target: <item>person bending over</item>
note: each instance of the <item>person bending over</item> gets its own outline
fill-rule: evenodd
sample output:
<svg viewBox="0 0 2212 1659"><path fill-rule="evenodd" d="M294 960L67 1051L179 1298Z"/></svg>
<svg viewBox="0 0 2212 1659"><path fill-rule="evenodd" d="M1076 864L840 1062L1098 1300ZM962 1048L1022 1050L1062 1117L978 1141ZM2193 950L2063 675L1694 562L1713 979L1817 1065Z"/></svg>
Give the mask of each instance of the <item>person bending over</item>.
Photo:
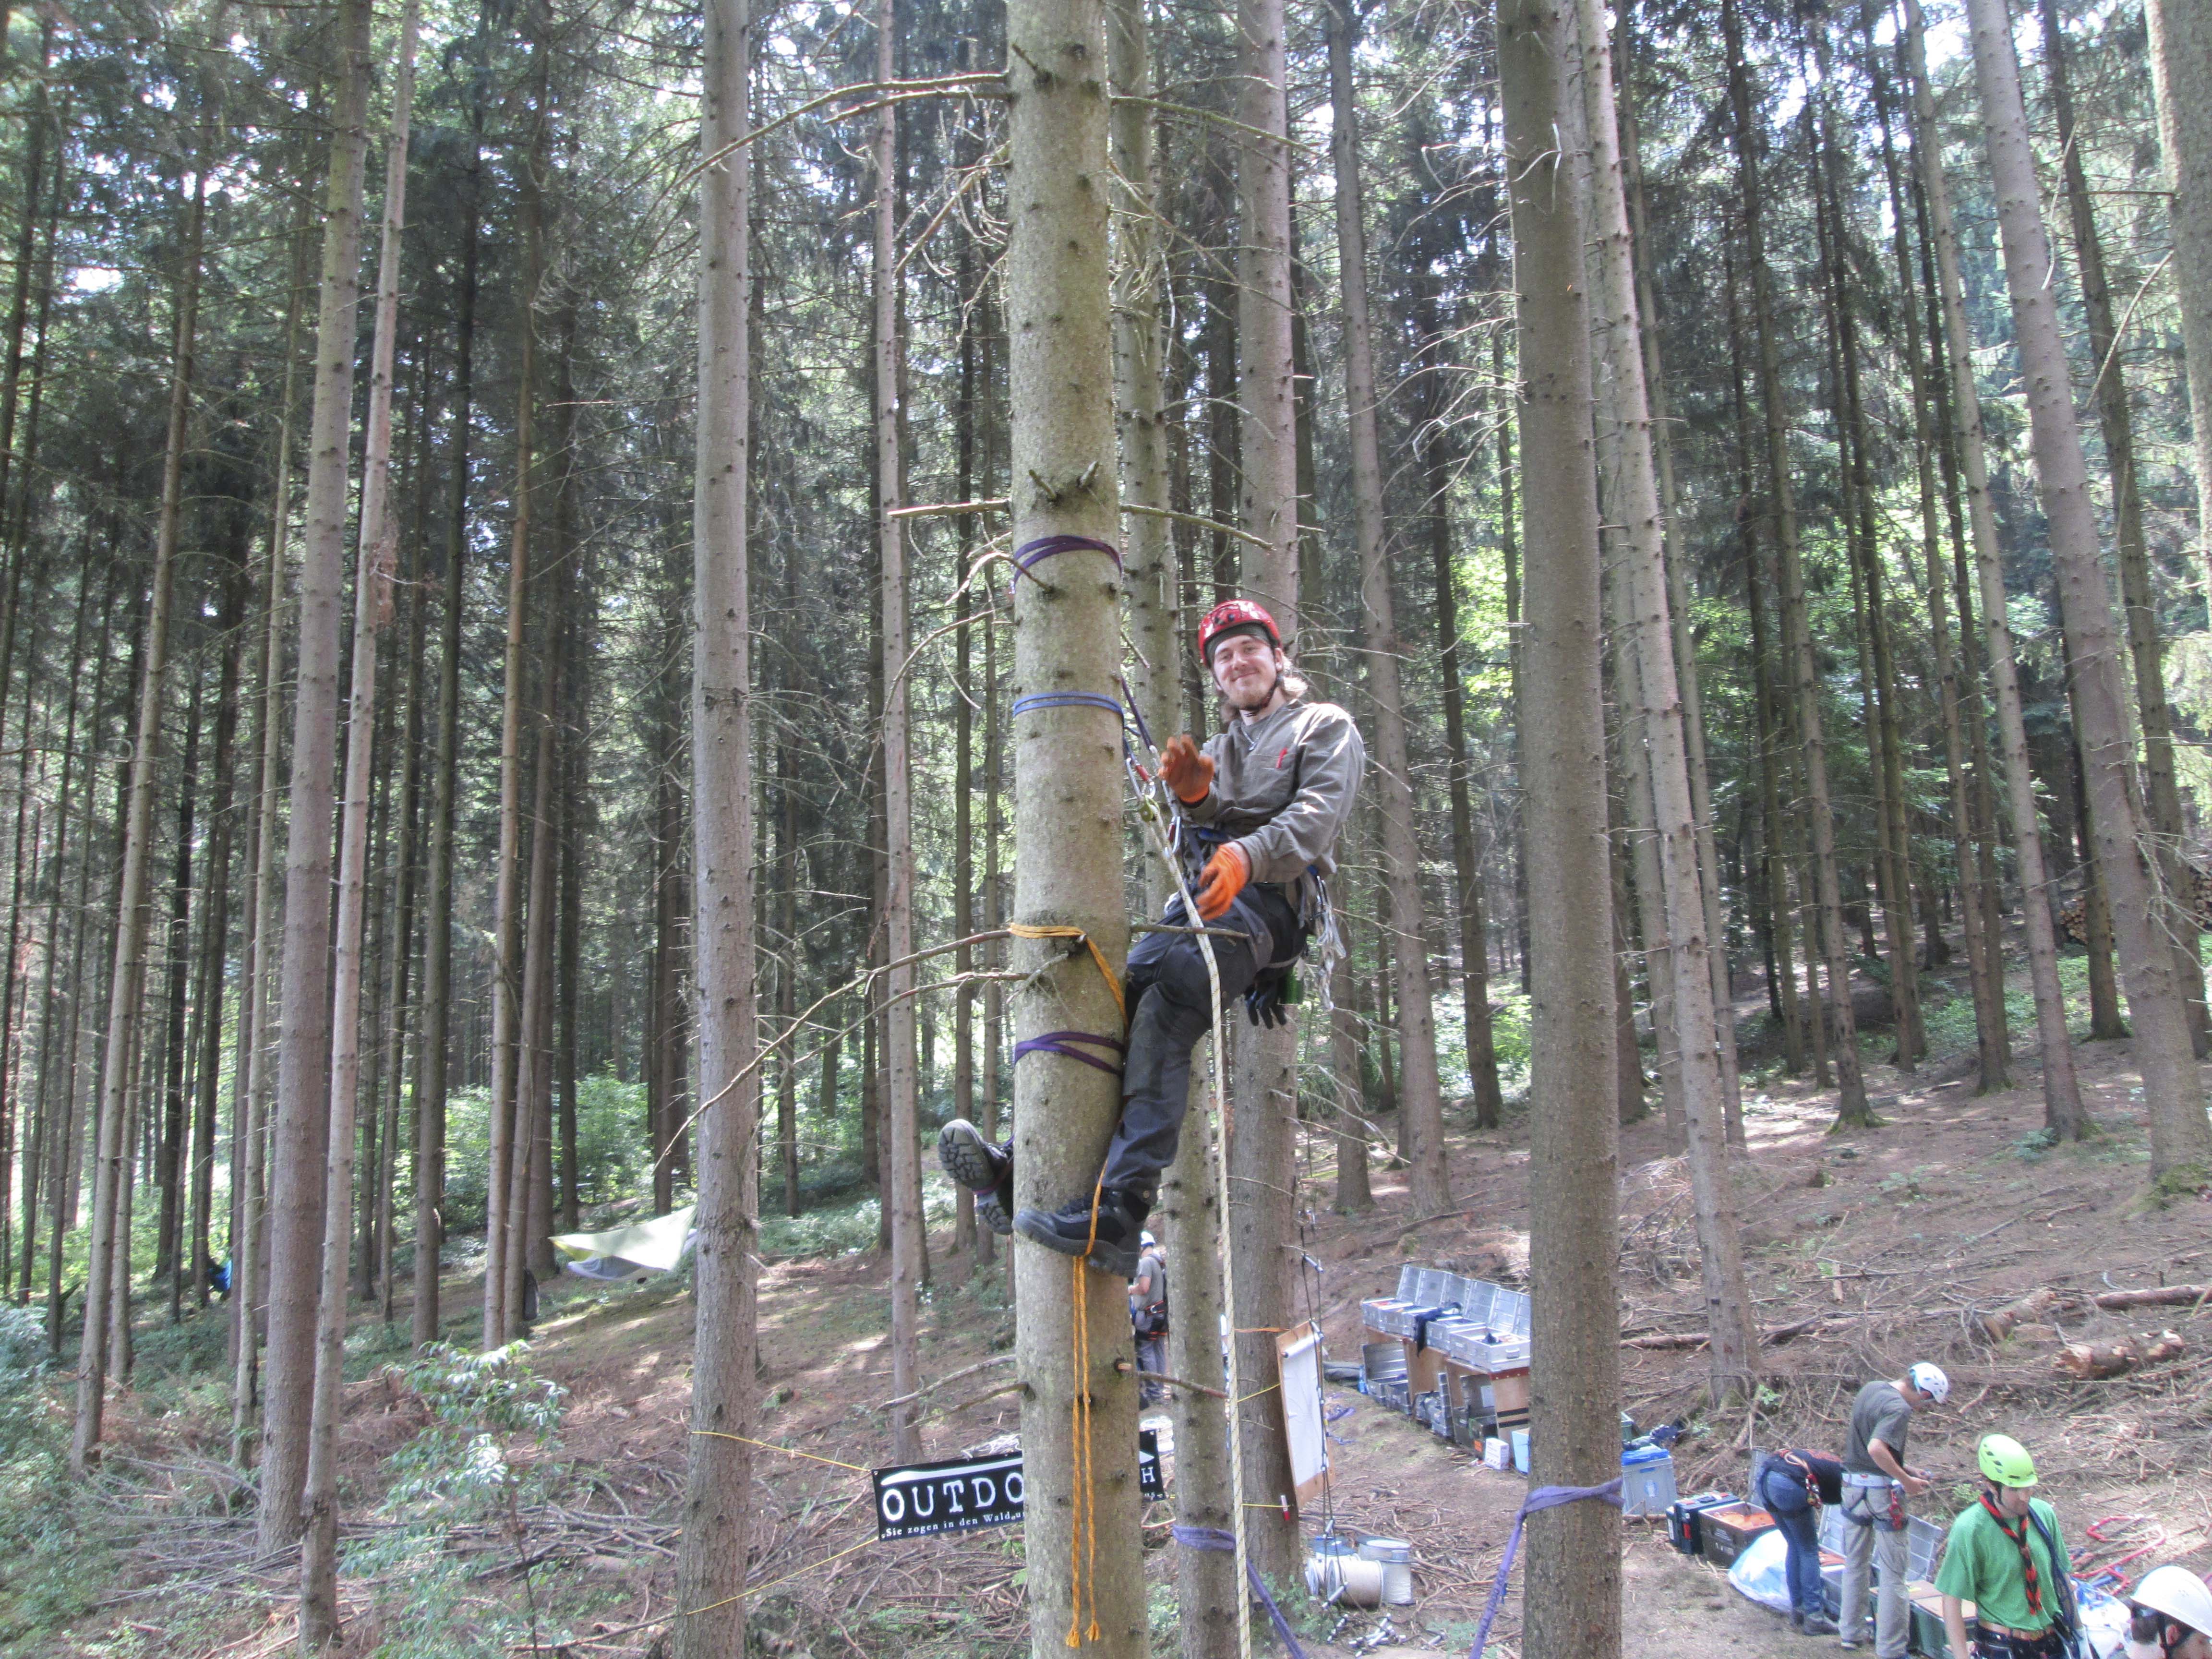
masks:
<svg viewBox="0 0 2212 1659"><path fill-rule="evenodd" d="M1200 625L1197 647L1226 708L1226 728L1200 747L1188 734L1171 738L1160 752L1159 769L1206 855L1194 893L1198 922L1219 930L1212 941L1224 1000L1242 996L1255 1023L1279 1024L1284 986L1320 916L1319 882L1334 873L1334 851L1352 811L1366 758L1362 738L1346 709L1310 698L1267 611L1249 600L1218 604ZM1187 931L1146 933L1129 953L1126 982L1129 1014L1121 1111L1095 1194L1088 1188L1054 1209L1012 1210L1012 1140L993 1146L968 1121L954 1118L939 1131L939 1159L949 1176L977 1194L977 1218L1127 1279L1135 1274L1141 1230L1176 1151L1185 1112L1193 1045L1213 1023L1209 980L1199 939ZM1166 927L1189 927L1179 893L1165 907Z"/></svg>
<svg viewBox="0 0 2212 1659"><path fill-rule="evenodd" d="M1840 1503L1843 1468L1840 1459L1814 1450L1793 1448L1766 1454L1761 1459L1753 1487L1755 1496L1775 1521L1787 1544L1787 1576L1791 1603L1791 1628L1808 1635L1834 1634L1838 1627L1826 1618L1819 1539L1820 1513L1823 1502Z"/></svg>

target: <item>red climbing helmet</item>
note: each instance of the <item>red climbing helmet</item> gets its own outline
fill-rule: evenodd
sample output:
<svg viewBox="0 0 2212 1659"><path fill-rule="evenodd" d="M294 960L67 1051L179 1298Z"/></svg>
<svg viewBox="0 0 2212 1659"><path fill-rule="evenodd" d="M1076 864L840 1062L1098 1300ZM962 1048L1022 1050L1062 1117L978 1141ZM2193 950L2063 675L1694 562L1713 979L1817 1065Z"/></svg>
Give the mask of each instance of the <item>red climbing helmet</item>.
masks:
<svg viewBox="0 0 2212 1659"><path fill-rule="evenodd" d="M1270 643L1279 650L1283 647L1279 633L1271 615L1258 604L1244 599L1229 599L1215 606L1202 620L1198 633L1198 648L1202 662L1210 668L1212 644L1228 633L1255 628L1263 630Z"/></svg>

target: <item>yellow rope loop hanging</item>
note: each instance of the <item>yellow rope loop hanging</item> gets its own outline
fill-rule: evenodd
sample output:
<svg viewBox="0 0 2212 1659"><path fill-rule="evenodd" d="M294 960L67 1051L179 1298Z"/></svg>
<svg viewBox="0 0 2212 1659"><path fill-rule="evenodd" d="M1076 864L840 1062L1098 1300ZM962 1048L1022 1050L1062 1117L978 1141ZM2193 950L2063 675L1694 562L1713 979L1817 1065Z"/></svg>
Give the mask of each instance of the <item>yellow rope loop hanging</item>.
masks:
<svg viewBox="0 0 2212 1659"><path fill-rule="evenodd" d="M1072 1500L1071 1566L1071 1622L1064 1644L1071 1650L1100 1638L1101 1630L1096 1616L1095 1562L1097 1536L1090 1390L1090 1354L1087 1309L1087 1256L1096 1243L1098 1210L1103 1196L1103 1182L1095 1185L1085 1254L1072 1260L1072 1316L1073 1319L1071 1422L1075 1489ZM1085 1594L1089 1595L1091 1614L1086 1634L1081 1622Z"/></svg>
<svg viewBox="0 0 2212 1659"><path fill-rule="evenodd" d="M1007 930L1013 937L1035 940L1063 938L1079 939L1086 947L1114 997L1126 1028L1127 1012L1124 991L1120 978L1112 969L1100 946L1082 929L1071 926L1034 925L1010 923Z"/></svg>

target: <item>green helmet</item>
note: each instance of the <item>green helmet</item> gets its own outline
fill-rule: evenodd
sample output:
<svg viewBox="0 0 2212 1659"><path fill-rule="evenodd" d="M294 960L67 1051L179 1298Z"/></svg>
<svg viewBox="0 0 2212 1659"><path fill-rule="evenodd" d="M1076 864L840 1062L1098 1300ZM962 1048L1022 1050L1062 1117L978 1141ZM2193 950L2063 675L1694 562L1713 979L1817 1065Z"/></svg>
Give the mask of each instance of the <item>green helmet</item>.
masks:
<svg viewBox="0 0 2212 1659"><path fill-rule="evenodd" d="M1978 1463L1982 1473L1992 1484L2011 1487L2029 1487L2039 1483L2034 1461L2027 1449L2013 1437L1997 1433L1984 1437L1978 1446Z"/></svg>

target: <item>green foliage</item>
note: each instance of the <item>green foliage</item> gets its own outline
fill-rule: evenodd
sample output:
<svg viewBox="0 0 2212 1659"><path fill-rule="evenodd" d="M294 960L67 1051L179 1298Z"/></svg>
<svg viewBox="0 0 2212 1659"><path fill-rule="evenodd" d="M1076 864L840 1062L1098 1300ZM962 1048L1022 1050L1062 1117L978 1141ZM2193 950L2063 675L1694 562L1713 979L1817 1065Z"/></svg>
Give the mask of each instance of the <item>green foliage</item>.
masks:
<svg viewBox="0 0 2212 1659"><path fill-rule="evenodd" d="M2024 1162L2039 1163L2060 1143L2057 1130L2046 1127L2022 1137L2012 1144L2014 1154Z"/></svg>
<svg viewBox="0 0 2212 1659"><path fill-rule="evenodd" d="M37 1316L27 1309L0 1305L0 1539L8 1540L7 1569L0 1573L0 1654L29 1656L50 1650L46 1638L56 1626L82 1612L99 1595L112 1556L106 1540L84 1511L81 1489L66 1477L65 1457L70 1418L60 1400L52 1390L43 1331Z"/></svg>

